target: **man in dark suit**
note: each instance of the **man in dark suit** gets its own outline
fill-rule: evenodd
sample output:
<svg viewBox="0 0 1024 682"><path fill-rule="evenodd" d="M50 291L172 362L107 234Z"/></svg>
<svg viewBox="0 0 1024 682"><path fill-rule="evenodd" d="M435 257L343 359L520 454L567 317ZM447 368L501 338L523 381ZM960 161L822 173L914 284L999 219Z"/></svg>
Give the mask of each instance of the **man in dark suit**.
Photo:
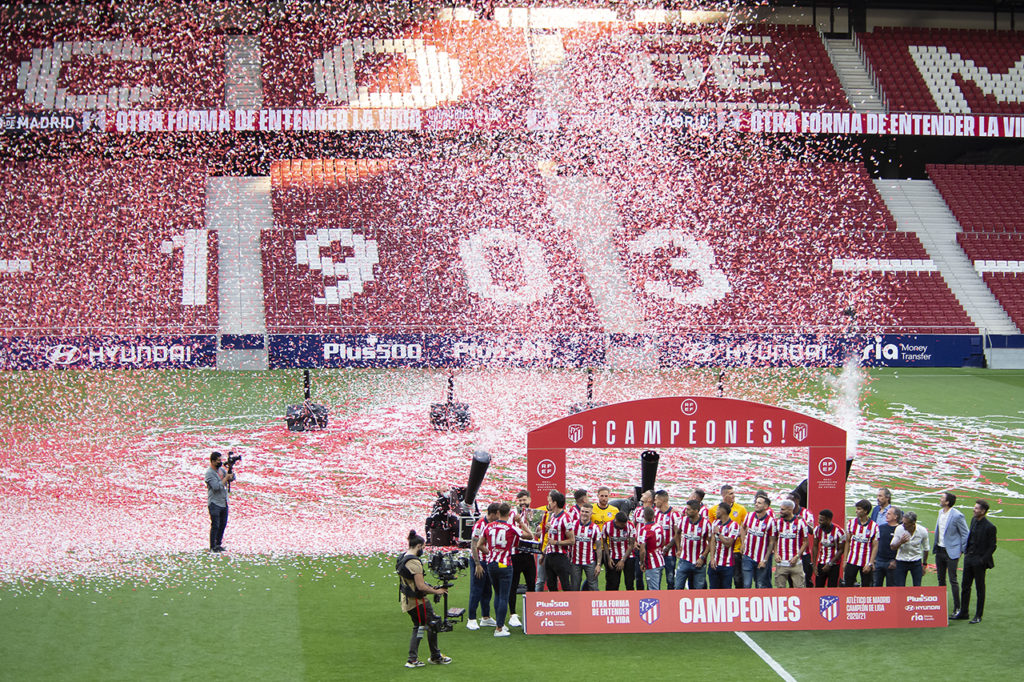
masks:
<svg viewBox="0 0 1024 682"><path fill-rule="evenodd" d="M989 504L986 500L978 499L974 507L974 512L964 555L963 583L961 597L961 609L951 616L949 620L967 620L972 585L976 580L978 601L975 616L969 623L974 624L980 623L983 615L985 596L985 574L987 569L994 567L993 554L996 549L997 529L987 518Z"/></svg>

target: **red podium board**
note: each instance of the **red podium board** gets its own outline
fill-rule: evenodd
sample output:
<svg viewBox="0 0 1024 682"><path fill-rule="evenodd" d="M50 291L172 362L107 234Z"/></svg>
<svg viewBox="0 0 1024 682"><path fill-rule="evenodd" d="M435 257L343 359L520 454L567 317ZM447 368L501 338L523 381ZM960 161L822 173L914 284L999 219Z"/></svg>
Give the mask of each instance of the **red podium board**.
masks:
<svg viewBox="0 0 1024 682"><path fill-rule="evenodd" d="M524 595L526 617L524 627L527 634L584 634L749 631L824 630L947 627L947 588L939 586L884 588L705 590L585 592L531 592Z"/></svg>

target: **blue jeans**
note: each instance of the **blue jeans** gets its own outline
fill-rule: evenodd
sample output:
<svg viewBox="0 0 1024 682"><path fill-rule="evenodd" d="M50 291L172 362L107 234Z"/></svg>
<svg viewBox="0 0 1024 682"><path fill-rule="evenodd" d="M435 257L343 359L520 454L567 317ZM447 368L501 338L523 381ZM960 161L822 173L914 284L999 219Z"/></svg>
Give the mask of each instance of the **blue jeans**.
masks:
<svg viewBox="0 0 1024 682"><path fill-rule="evenodd" d="M472 620L476 620L477 607L479 606L483 617L486 618L490 616L490 604L492 593L491 583L485 569L483 577L477 578L476 571L477 562L471 558L470 573L470 584L469 588L470 592L469 611L468 618Z"/></svg>
<svg viewBox="0 0 1024 682"><path fill-rule="evenodd" d="M660 590L661 580L663 569L662 567L657 568L645 569L645 576L646 586L648 590Z"/></svg>
<svg viewBox="0 0 1024 682"><path fill-rule="evenodd" d="M677 557L668 555L663 555L665 564L664 569L666 580L666 589L676 589L675 581L675 577L677 561Z"/></svg>
<svg viewBox="0 0 1024 682"><path fill-rule="evenodd" d="M896 560L895 581L896 586L904 587L906 584L907 573L911 575L915 587L921 586L923 571L922 561L920 559L915 561L906 561Z"/></svg>
<svg viewBox="0 0 1024 682"><path fill-rule="evenodd" d="M709 589L731 589L733 585L734 568L731 566L724 567L719 565L717 568L709 568L707 576L708 582Z"/></svg>
<svg viewBox="0 0 1024 682"><path fill-rule="evenodd" d="M890 561L881 561L875 560L872 582L872 587L882 587L884 581L886 586L890 587L895 586L895 569L889 569L888 565Z"/></svg>
<svg viewBox="0 0 1024 682"><path fill-rule="evenodd" d="M742 571L743 587L747 589L754 587L761 589L767 589L771 587L771 582L772 562L771 557L769 557L764 568L759 568L757 563L751 558L744 554L742 557Z"/></svg>
<svg viewBox="0 0 1024 682"><path fill-rule="evenodd" d="M513 574L513 570L510 564L502 568L497 562L490 562L487 566L487 572L491 583L495 592L495 606L497 625L498 629L504 627L508 608L509 595Z"/></svg>
<svg viewBox="0 0 1024 682"><path fill-rule="evenodd" d="M677 563L675 575L675 589L680 590L686 588L688 583L689 589L705 589L705 567L698 567L694 564L680 559Z"/></svg>
<svg viewBox="0 0 1024 682"><path fill-rule="evenodd" d="M222 507L212 503L208 503L208 508L210 516L211 522L209 537L210 547L211 550L222 545L223 537L228 519L228 506Z"/></svg>

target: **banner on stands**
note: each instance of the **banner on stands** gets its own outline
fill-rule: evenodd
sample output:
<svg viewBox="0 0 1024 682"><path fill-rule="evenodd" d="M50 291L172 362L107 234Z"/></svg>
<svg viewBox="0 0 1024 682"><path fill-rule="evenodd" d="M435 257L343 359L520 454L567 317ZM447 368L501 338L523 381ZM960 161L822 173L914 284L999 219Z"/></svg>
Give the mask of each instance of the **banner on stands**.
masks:
<svg viewBox="0 0 1024 682"><path fill-rule="evenodd" d="M215 368L217 355L217 338L213 335L160 335L126 336L107 335L103 336L35 337L19 337L4 339L0 344L0 370L79 369L184 369Z"/></svg>
<svg viewBox="0 0 1024 682"><path fill-rule="evenodd" d="M662 336L659 341L659 364L663 367L794 367L798 366L829 367L841 366L851 354L858 356L864 366L885 367L946 367L981 366L983 357L981 336L977 335L886 335L862 336L777 334L710 335Z"/></svg>
<svg viewBox="0 0 1024 682"><path fill-rule="evenodd" d="M785 589L581 592L529 592L524 595L526 616L524 626L526 634L583 634L819 630L912 628L947 627L947 589L941 586L923 587L818 589L794 588Z"/></svg>
<svg viewBox="0 0 1024 682"><path fill-rule="evenodd" d="M579 367L604 364L604 336L595 334L533 335L507 335L383 334L360 334L356 335L274 335L269 338L270 368L325 367L329 368L446 367L499 366L524 367Z"/></svg>
<svg viewBox="0 0 1024 682"><path fill-rule="evenodd" d="M428 109L378 107L374 108L260 109L96 110L77 112L7 112L0 115L0 128L11 131L41 130L59 132L83 130L123 133L217 133L243 131L298 132L359 131L466 131L511 130L551 132L567 126L603 131L620 131L639 127L684 130L727 130L764 134L875 135L982 138L1024 138L1024 116L923 113L877 113L732 109L692 111L625 105L620 107L582 113L542 109L509 112L495 107L441 106Z"/></svg>

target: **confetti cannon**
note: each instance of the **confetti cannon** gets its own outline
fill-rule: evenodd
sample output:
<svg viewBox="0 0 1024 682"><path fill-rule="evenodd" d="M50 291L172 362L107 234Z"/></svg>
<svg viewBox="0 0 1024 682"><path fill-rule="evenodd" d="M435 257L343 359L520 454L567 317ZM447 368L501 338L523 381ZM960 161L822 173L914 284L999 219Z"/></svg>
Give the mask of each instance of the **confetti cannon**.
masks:
<svg viewBox="0 0 1024 682"><path fill-rule="evenodd" d="M655 450L646 450L641 453L641 486L634 486L634 495L628 498L611 500L610 504L629 515L639 504L639 500L644 491L653 491L655 486L660 455Z"/></svg>
<svg viewBox="0 0 1024 682"><path fill-rule="evenodd" d="M490 463L490 453L481 450L473 453L467 485L463 487L452 487L447 494L438 492L430 514L427 518L425 526L427 544L434 546L469 546L473 525L480 516L479 508L476 502L476 497Z"/></svg>

